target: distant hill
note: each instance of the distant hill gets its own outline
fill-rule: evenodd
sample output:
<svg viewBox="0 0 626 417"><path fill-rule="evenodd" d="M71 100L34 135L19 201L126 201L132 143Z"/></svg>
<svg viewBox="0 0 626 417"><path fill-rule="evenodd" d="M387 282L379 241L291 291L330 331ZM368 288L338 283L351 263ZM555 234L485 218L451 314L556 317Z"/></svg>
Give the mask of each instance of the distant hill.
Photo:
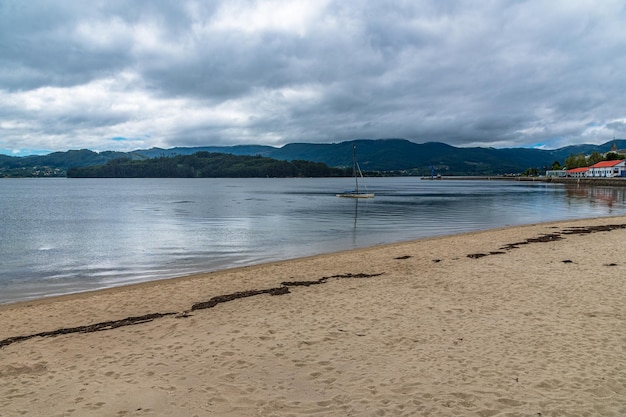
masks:
<svg viewBox="0 0 626 417"><path fill-rule="evenodd" d="M234 146L214 146L192 147L178 147L166 149L160 148L153 148L146 150L141 150L133 152L135 154L144 157L153 158L165 156L168 157L179 155L190 155L198 152L221 153L243 156L268 156L278 148L261 145L236 145Z"/></svg>
<svg viewBox="0 0 626 417"><path fill-rule="evenodd" d="M492 175L524 172L527 168L535 167L541 170L550 167L556 161L562 164L570 154L589 154L594 151L602 153L610 151L613 141L600 145L582 145L570 146L554 150L546 150L522 148L462 148L436 142L418 144L402 139L358 139L334 144L291 143L279 148L264 146L203 147L191 148L174 148L167 150L154 149L146 151L134 151L136 155L151 157L161 155L191 154L199 150L240 155L258 155L280 160L305 160L323 163L332 167L347 167L352 165L352 147L356 143L360 167L365 170L376 171L402 171L417 175L429 175L432 167L441 175ZM617 148L626 148L626 140L615 140Z"/></svg>
<svg viewBox="0 0 626 417"><path fill-rule="evenodd" d="M324 164L306 161L284 161L258 156L235 155L231 154L202 151L189 155L179 155L168 157L160 157L141 160L133 160L126 158L111 160L102 165L67 169L67 176L77 178L214 178L305 177L334 177L350 175L352 170L345 170L337 168L331 168Z"/></svg>
<svg viewBox="0 0 626 417"><path fill-rule="evenodd" d="M391 171L415 175L429 175L433 166L436 173L444 175L494 175L520 173L531 167L537 168L540 172L549 167L557 160L561 165L569 155L588 154L594 151L602 153L609 151L614 142L619 149L626 149L626 140L622 139L608 142L600 145L576 145L553 150L546 150L522 148L508 148L502 149L477 147L469 148L456 147L436 142L417 144L404 139L359 139L333 144L291 143L279 148L270 146L252 145L189 147L180 147L168 149L155 148L124 153L111 151L98 153L88 150L73 150L66 152L57 152L41 156L16 157L0 155L0 175L28 176L36 169L40 172L55 172L59 175L64 175L68 168L101 165L113 159L124 158L139 160L180 155L189 155L199 152L219 153L246 156L261 156L286 161L300 160L323 163L331 167L349 167L352 163L352 147L356 144L360 167L364 170L375 171ZM47 171L39 168L46 167Z"/></svg>

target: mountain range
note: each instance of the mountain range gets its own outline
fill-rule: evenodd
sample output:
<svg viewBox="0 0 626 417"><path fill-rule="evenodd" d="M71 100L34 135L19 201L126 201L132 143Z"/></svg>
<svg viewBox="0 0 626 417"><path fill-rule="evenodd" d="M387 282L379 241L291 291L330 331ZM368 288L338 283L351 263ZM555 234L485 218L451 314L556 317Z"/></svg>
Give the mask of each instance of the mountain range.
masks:
<svg viewBox="0 0 626 417"><path fill-rule="evenodd" d="M626 149L626 139L612 140L600 145L589 144L569 146L553 150L522 148L511 148L457 147L437 142L419 144L403 139L358 139L334 144L292 143L279 147L256 145L177 147L168 149L154 148L129 152L119 152L107 151L98 153L88 150L72 150L65 152L56 152L45 155L19 157L0 155L0 175L10 173L15 176L21 172L25 174L34 170L43 168L57 172L63 172L72 167L81 167L105 164L109 160L120 158L142 159L194 154L199 151L252 156L258 155L279 160L302 160L323 163L331 167L347 167L352 165L352 148L356 145L360 168L365 171L392 171L397 173L415 175L431 175L431 170L440 175L495 175L520 173L529 168L537 168L540 172L551 167L557 160L562 166L567 156L582 154L588 155L594 151L602 153L608 152L614 144L619 149Z"/></svg>

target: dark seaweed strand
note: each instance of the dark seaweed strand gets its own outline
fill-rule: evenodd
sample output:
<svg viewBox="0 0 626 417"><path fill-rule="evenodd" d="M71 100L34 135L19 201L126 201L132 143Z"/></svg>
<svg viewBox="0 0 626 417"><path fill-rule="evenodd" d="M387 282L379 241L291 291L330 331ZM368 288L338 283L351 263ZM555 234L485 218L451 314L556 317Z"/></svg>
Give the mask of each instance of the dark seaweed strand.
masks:
<svg viewBox="0 0 626 417"><path fill-rule="evenodd" d="M187 315L180 315L176 312L167 312L165 313L154 313L141 316L129 317L119 320L102 322L89 325L65 328L28 335L10 337L0 341L0 349L11 344L28 340L37 337L53 337L70 334L79 333L88 333L109 330L120 327L146 323L167 316L178 315L178 317L187 317ZM305 281L283 282L281 287L272 288L260 290L251 290L222 295L214 297L207 301L193 304L190 311L212 308L221 303L229 302L237 299L250 297L263 294L276 295L282 295L290 293L289 287L294 286L305 286L324 283L331 278L339 279L346 278L367 278L382 275L382 273L374 274L363 274L365 273L353 274L349 273L326 277L313 281Z"/></svg>
<svg viewBox="0 0 626 417"><path fill-rule="evenodd" d="M221 303L229 302L237 299L250 297L263 294L277 295L281 295L289 293L289 287L278 287L274 288L260 290L252 290L233 293L232 294L222 295L214 297L207 301L198 303L192 305L191 310L192 311L211 308Z"/></svg>
<svg viewBox="0 0 626 417"><path fill-rule="evenodd" d="M329 279L333 278L337 279L358 278L367 278L376 277L384 274L385 273L369 274L362 273L354 274L349 273L347 274L343 274L335 275L327 277L323 277L317 280L305 281L286 281L281 283L281 285L289 287L304 286L318 285L326 283Z"/></svg>
<svg viewBox="0 0 626 417"><path fill-rule="evenodd" d="M92 324L92 325L81 326L69 328L63 328L52 331L48 331L24 336L11 337L0 341L0 348L7 346L13 343L24 341L36 337L52 337L62 335L77 333L88 333L113 329L115 328L137 324L149 322L161 317L173 315L178 313L172 312L166 313L155 313L134 317L128 317L123 319Z"/></svg>
<svg viewBox="0 0 626 417"><path fill-rule="evenodd" d="M626 224L611 224L609 225L587 226L577 226L566 228L559 232L544 234L535 238L531 238L518 242L506 244L499 249L502 251L494 251L487 254L481 253L468 254L467 257L475 259L491 255L503 254L502 249L507 251L519 248L519 246L526 245L533 243L541 243L557 241L564 239L563 235L581 235L599 232L606 232L615 230L626 229Z"/></svg>

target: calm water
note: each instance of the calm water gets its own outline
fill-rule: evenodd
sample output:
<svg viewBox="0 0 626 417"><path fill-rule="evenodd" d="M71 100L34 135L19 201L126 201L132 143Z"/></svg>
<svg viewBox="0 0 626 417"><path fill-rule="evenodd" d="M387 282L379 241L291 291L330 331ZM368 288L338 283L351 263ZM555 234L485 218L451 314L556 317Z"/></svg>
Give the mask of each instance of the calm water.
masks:
<svg viewBox="0 0 626 417"><path fill-rule="evenodd" d="M349 179L0 179L0 303L156 279L373 245L503 226L565 219L626 214L625 188L568 188L562 185L509 181L426 181L404 178L367 178L367 185L376 195L375 200L338 199L335 194L353 186Z"/></svg>

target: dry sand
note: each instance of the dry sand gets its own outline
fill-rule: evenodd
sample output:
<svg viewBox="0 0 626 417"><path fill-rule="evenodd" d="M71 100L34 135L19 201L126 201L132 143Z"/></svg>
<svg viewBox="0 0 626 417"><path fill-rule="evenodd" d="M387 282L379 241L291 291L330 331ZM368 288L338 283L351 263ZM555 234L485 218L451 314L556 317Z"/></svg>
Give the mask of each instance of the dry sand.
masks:
<svg viewBox="0 0 626 417"><path fill-rule="evenodd" d="M506 229L383 246L102 291L10 305L0 307L0 416L510 416L626 416L626 216ZM288 288L288 293L278 295L245 293L246 291ZM286 281L319 281L317 285L281 285ZM190 311L193 304L214 300L206 308ZM114 322L157 313L166 315Z"/></svg>

